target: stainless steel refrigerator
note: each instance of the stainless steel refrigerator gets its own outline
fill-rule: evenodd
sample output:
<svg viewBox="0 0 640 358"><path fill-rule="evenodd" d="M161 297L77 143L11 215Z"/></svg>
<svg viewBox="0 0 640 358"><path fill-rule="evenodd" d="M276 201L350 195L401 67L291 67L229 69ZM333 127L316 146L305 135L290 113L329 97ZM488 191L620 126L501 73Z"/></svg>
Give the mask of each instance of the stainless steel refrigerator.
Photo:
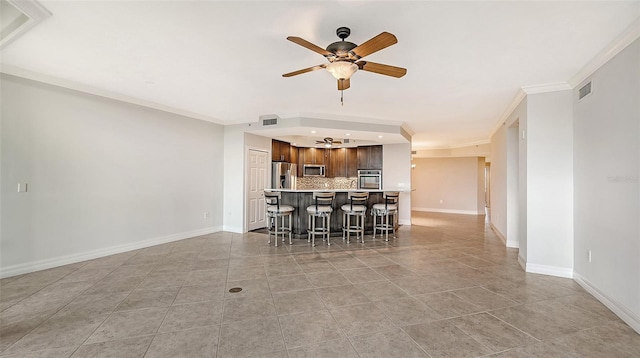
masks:
<svg viewBox="0 0 640 358"><path fill-rule="evenodd" d="M272 189L296 189L297 164L282 162L272 162Z"/></svg>

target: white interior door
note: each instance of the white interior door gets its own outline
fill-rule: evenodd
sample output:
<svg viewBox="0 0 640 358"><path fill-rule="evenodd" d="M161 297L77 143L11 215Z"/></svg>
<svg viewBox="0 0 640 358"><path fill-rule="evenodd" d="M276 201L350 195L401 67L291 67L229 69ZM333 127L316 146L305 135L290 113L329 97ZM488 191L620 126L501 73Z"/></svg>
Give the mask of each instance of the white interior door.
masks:
<svg viewBox="0 0 640 358"><path fill-rule="evenodd" d="M266 227L266 221L264 195L263 190L267 188L268 184L267 175L268 177L268 152L248 149L247 167L248 179L247 196L248 200L247 205L248 231Z"/></svg>

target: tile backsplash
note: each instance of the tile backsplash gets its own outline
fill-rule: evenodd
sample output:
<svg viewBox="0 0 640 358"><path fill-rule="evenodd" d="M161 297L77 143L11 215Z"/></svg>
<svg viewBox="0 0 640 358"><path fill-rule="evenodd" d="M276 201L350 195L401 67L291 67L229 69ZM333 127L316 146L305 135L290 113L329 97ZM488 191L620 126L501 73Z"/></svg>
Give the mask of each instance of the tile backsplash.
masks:
<svg viewBox="0 0 640 358"><path fill-rule="evenodd" d="M318 189L357 189L357 177L350 178L342 177L331 178L317 177L298 177L296 180L296 185L297 189L309 190Z"/></svg>

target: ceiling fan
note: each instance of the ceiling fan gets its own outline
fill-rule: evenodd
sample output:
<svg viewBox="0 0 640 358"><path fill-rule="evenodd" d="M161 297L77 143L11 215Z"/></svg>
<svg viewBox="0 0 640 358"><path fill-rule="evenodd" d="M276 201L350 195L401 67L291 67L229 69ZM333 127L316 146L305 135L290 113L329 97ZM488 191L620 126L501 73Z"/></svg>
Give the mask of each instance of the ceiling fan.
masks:
<svg viewBox="0 0 640 358"><path fill-rule="evenodd" d="M359 45L344 40L350 35L350 29L346 27L341 27L336 30L336 34L342 40L333 43L324 49L299 37L291 36L287 37L288 40L322 55L329 61L329 63L315 66L284 74L283 77L290 77L317 70L324 69L331 73L338 82L338 90L342 91L346 89L350 88L350 77L358 70L362 70L398 78L402 77L406 74L407 70L403 68L366 61L358 61L362 58L397 43L397 39L392 33L384 32Z"/></svg>
<svg viewBox="0 0 640 358"><path fill-rule="evenodd" d="M340 141L336 141L332 138L331 137L327 137L320 141L321 140L316 140L316 144L324 144L325 147L330 148L331 148L333 144L342 144L342 142Z"/></svg>

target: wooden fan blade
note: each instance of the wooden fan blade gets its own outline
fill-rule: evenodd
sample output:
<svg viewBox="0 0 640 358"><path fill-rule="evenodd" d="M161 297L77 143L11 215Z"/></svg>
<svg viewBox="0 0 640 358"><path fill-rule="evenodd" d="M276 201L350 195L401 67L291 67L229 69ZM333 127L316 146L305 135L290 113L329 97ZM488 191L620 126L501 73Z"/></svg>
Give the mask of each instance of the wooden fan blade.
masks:
<svg viewBox="0 0 640 358"><path fill-rule="evenodd" d="M360 61L356 63L361 71L362 70L372 72L389 76L398 78L402 77L406 74L407 70L403 68L382 64L366 61Z"/></svg>
<svg viewBox="0 0 640 358"><path fill-rule="evenodd" d="M338 80L338 90L345 90L349 88L350 88L350 79L341 79L343 80Z"/></svg>
<svg viewBox="0 0 640 358"><path fill-rule="evenodd" d="M362 44L348 52L354 56L356 60L381 50L394 44L398 42L396 37L392 34L387 32L383 32Z"/></svg>
<svg viewBox="0 0 640 358"><path fill-rule="evenodd" d="M301 74L314 71L317 70L323 69L327 66L325 64L319 65L307 68L292 72L281 75L284 77L290 77Z"/></svg>
<svg viewBox="0 0 640 358"><path fill-rule="evenodd" d="M340 141L333 141L332 144L342 144L342 142Z"/></svg>
<svg viewBox="0 0 640 358"><path fill-rule="evenodd" d="M324 56L327 57L335 56L334 54L320 47L301 38L292 36L290 36L286 39L306 48L311 50Z"/></svg>

